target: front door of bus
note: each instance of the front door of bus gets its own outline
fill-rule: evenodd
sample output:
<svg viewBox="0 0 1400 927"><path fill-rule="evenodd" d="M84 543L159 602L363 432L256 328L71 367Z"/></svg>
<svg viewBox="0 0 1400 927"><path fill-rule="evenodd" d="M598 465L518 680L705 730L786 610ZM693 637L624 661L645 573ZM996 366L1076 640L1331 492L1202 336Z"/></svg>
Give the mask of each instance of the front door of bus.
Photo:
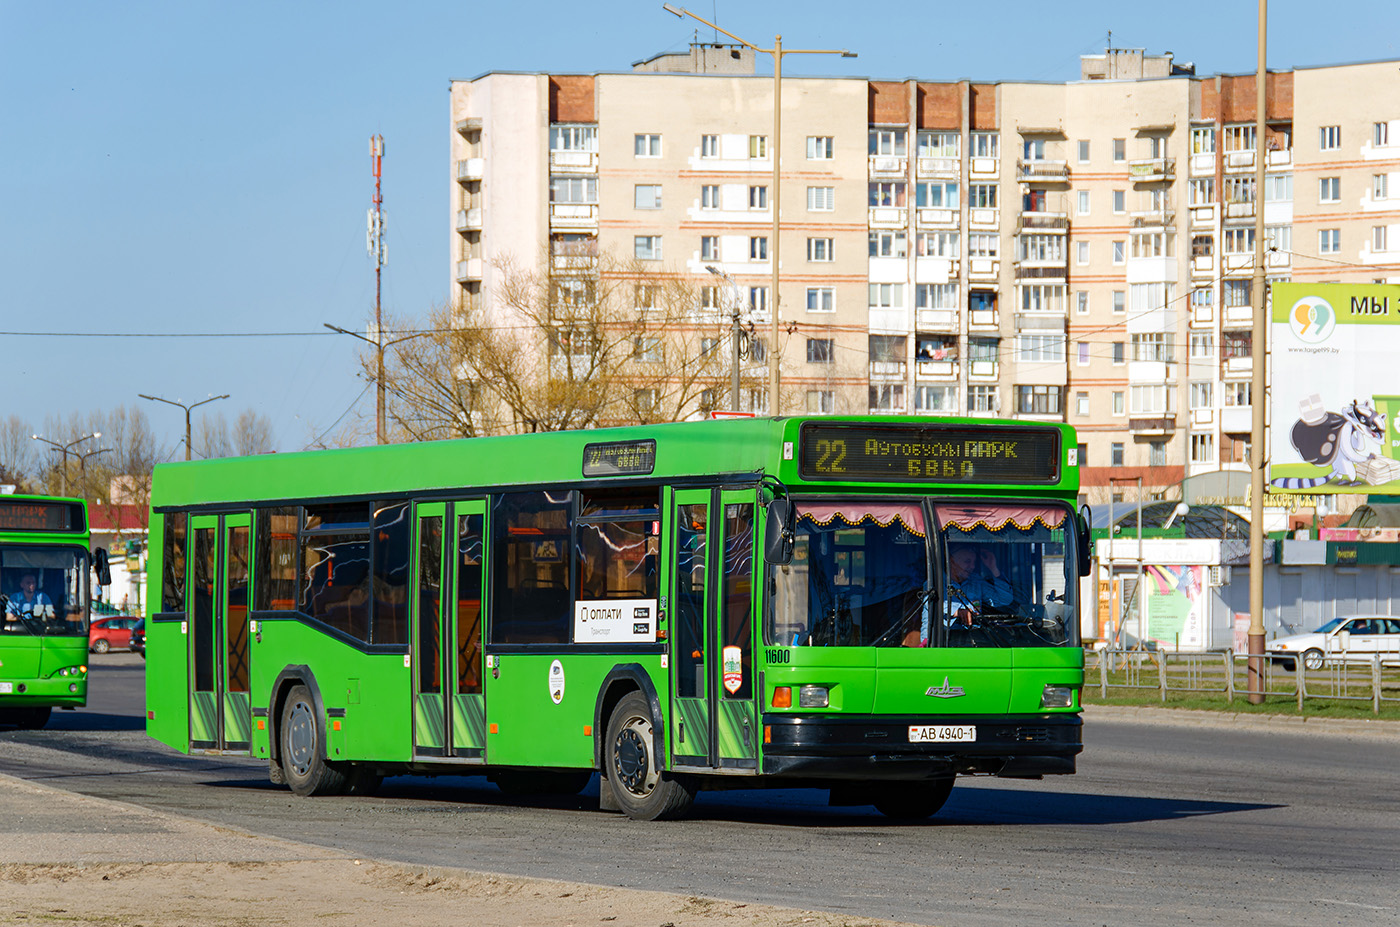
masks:
<svg viewBox="0 0 1400 927"><path fill-rule="evenodd" d="M232 753L249 753L251 734L249 621L251 532L249 513L197 516L192 519L193 549L189 610L189 663L191 671L190 747Z"/></svg>
<svg viewBox="0 0 1400 927"><path fill-rule="evenodd" d="M480 759L485 745L485 715L482 682L482 635L484 501L421 504L417 508L416 607L414 645L414 748L417 756Z"/></svg>
<svg viewBox="0 0 1400 927"><path fill-rule="evenodd" d="M669 561L672 687L671 736L675 766L746 768L756 767L757 681L754 677L755 626L753 622L754 532L755 491L679 490L674 493L671 511L674 532Z"/></svg>

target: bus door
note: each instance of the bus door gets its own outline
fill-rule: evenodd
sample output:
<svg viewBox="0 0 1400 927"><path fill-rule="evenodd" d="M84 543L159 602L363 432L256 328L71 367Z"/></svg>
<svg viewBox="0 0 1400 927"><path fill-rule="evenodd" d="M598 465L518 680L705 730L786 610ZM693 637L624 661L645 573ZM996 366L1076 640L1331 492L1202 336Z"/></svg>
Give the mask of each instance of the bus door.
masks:
<svg viewBox="0 0 1400 927"><path fill-rule="evenodd" d="M191 668L190 742L193 748L244 754L250 751L251 729L249 621L251 541L250 514L240 514L195 516L192 520L193 542L189 612L189 664Z"/></svg>
<svg viewBox="0 0 1400 927"><path fill-rule="evenodd" d="M417 507L418 557L416 579L414 730L416 756L482 758L485 741L485 716L482 683L482 630L484 501L422 504Z"/></svg>
<svg viewBox="0 0 1400 927"><path fill-rule="evenodd" d="M672 673L671 739L675 766L750 768L756 766L757 715L755 701L759 690L754 675L755 624L753 620L754 521L755 491L678 490L674 493L671 511L675 531L668 570L670 581L670 658Z"/></svg>

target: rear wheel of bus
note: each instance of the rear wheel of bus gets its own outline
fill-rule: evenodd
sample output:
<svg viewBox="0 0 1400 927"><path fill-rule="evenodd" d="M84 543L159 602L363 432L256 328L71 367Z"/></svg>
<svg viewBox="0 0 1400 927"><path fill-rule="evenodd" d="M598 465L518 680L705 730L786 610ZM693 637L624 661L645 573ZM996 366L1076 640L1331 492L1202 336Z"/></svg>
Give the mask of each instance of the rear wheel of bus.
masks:
<svg viewBox="0 0 1400 927"><path fill-rule="evenodd" d="M694 798L694 789L688 782L669 777L661 771L655 748L655 731L648 701L641 692L632 692L622 698L612 713L607 729L604 750L604 761L607 780L604 787L610 787L619 809L634 820L654 820L681 817L690 807Z"/></svg>
<svg viewBox="0 0 1400 927"><path fill-rule="evenodd" d="M939 811L948 799L954 784L954 777L914 782L893 782L880 785L881 796L873 805L882 814L893 819L910 821L927 819Z"/></svg>
<svg viewBox="0 0 1400 927"><path fill-rule="evenodd" d="M345 773L326 760L314 703L309 689L302 684L291 689L284 704L279 728L281 763L286 783L294 794L305 797L319 795L344 793L347 785Z"/></svg>

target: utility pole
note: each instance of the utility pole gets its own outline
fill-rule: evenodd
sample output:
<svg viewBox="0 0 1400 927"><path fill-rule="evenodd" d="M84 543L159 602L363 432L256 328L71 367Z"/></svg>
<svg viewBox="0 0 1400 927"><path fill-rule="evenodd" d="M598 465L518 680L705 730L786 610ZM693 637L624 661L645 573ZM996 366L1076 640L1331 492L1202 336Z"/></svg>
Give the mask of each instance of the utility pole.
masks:
<svg viewBox="0 0 1400 927"><path fill-rule="evenodd" d="M100 432L92 432L64 445L36 434L30 435L32 439L51 446L61 452L62 456L61 487L61 495L67 496L67 461L69 452L77 445L89 439L102 437Z"/></svg>
<svg viewBox="0 0 1400 927"><path fill-rule="evenodd" d="M205 404L224 399L230 398L229 394L214 396L193 404L187 404L145 394L138 394L140 398L166 403L183 409L185 414L185 461L191 460L191 410Z"/></svg>
<svg viewBox="0 0 1400 927"><path fill-rule="evenodd" d="M1263 503L1266 486L1265 478L1267 325L1265 291L1265 234L1263 202L1267 152L1266 137L1266 42L1267 0L1258 0L1258 29L1256 97L1254 263L1251 292L1253 314L1252 337L1251 399L1252 403L1251 458L1249 614L1247 672L1247 699L1252 705L1265 702L1264 670L1265 632L1263 621L1263 584L1264 558Z"/></svg>
<svg viewBox="0 0 1400 927"><path fill-rule="evenodd" d="M387 251L385 243L385 223L382 205L383 201L381 185L384 142L382 135L375 135L370 138L370 150L375 187L371 207L368 213L367 248L370 256L375 261L375 342L377 349L377 374L376 431L378 444L386 444L385 378L381 299L382 269L387 261Z"/></svg>
<svg viewBox="0 0 1400 927"><path fill-rule="evenodd" d="M712 265L706 265L706 270L724 280L733 292L734 302L731 317L731 409L737 411L741 409L741 380L740 375L741 341L742 329L740 320L743 301L743 293L734 280L724 271Z"/></svg>

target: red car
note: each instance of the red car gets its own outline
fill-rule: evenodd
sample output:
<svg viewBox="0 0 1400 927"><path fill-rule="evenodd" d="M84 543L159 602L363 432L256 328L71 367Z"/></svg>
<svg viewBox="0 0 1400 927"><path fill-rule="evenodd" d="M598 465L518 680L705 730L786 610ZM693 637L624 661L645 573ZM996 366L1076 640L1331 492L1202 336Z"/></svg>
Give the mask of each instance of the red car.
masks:
<svg viewBox="0 0 1400 927"><path fill-rule="evenodd" d="M105 653L112 649L130 649L132 629L140 622L141 618L129 616L115 616L95 619L90 624L89 650L96 653Z"/></svg>

